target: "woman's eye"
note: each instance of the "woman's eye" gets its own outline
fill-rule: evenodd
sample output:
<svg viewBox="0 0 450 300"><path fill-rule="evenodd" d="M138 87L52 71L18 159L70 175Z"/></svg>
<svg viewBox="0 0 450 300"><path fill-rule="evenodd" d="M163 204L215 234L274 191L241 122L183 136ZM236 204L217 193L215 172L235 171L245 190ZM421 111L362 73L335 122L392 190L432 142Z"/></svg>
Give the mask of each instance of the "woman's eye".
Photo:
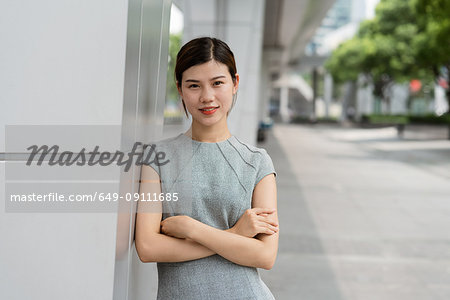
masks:
<svg viewBox="0 0 450 300"><path fill-rule="evenodd" d="M192 84L187 87L191 88L196 88L199 86L196 84Z"/></svg>
<svg viewBox="0 0 450 300"><path fill-rule="evenodd" d="M220 85L224 83L221 81L217 81L213 83L215 84L213 85Z"/></svg>

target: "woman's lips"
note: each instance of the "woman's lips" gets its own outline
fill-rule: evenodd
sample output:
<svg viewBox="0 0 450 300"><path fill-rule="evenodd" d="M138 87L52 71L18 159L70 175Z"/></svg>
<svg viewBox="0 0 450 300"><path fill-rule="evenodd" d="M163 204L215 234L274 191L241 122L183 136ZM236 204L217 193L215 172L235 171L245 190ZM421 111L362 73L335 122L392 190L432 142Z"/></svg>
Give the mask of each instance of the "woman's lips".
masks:
<svg viewBox="0 0 450 300"><path fill-rule="evenodd" d="M217 111L217 109L220 107L214 107L216 108L211 107L205 108L203 109L207 109L214 108L210 110L206 110L200 109L201 112L206 115L210 115Z"/></svg>

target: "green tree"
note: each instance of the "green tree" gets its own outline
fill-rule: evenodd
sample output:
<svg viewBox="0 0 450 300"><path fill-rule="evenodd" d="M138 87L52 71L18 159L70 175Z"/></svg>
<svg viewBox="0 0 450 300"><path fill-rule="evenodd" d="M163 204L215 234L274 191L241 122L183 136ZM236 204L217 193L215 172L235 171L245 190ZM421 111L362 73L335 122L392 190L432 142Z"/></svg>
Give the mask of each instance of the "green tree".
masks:
<svg viewBox="0 0 450 300"><path fill-rule="evenodd" d="M339 84L348 81L353 81L357 80L359 74L368 72L370 71L363 66L364 58L368 56L369 52L374 50L374 46L370 40L355 37L339 45L330 57L325 64L326 69L331 73L335 82Z"/></svg>
<svg viewBox="0 0 450 300"><path fill-rule="evenodd" d="M417 63L423 69L432 73L436 80L446 76L447 84L446 94L449 107L447 114L450 114L450 37L450 1L446 0L412 0L412 5L419 29L419 34L415 35L413 46L416 52Z"/></svg>
<svg viewBox="0 0 450 300"><path fill-rule="evenodd" d="M426 73L419 68L416 62L416 50L411 46L419 30L415 17L413 6L410 1L400 0L381 0L376 9L375 19L362 22L356 36L352 39L344 43L333 52L326 66L337 82L348 80L355 80L359 74L364 74L368 82L374 83L374 95L389 102L389 93L385 92L395 82L401 83L414 78L426 78Z"/></svg>
<svg viewBox="0 0 450 300"><path fill-rule="evenodd" d="M166 97L168 101L177 103L178 99L178 93L175 81L175 77L174 73L177 54L181 47L182 39L182 34L181 33L177 34L170 34L169 45L168 69L167 76L166 93Z"/></svg>

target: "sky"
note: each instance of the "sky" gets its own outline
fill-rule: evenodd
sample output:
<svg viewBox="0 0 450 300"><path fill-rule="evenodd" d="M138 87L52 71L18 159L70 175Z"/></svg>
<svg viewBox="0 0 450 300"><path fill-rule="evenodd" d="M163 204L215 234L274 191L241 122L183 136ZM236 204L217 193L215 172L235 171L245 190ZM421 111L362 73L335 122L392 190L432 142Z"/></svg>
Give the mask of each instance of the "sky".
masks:
<svg viewBox="0 0 450 300"><path fill-rule="evenodd" d="M183 28L183 16L182 12L178 9L178 7L173 4L172 4L170 20L170 33L174 34L177 33L181 32Z"/></svg>
<svg viewBox="0 0 450 300"><path fill-rule="evenodd" d="M375 16L375 6L378 4L379 0L366 0L366 15L369 20Z"/></svg>

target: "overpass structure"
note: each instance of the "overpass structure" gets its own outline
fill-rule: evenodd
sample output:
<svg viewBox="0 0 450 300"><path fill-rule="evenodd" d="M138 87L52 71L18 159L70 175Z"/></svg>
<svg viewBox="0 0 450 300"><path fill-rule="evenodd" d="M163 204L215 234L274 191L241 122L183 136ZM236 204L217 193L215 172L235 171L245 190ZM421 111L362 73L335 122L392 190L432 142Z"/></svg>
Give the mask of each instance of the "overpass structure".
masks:
<svg viewBox="0 0 450 300"><path fill-rule="evenodd" d="M306 46L335 0L248 0L244 1L236 0L175 0L174 2L184 13L184 25L183 38L184 42L199 36L215 36L227 42L235 53L238 71L241 77L241 81L235 110L229 117L229 126L231 131L237 133L244 141L252 143L256 142L256 135L258 122L268 116L269 99L273 91L275 80L292 76L292 71L312 65L323 62L323 57L304 58L304 51ZM288 99L287 89L293 86L278 80L276 87L282 89L282 95L280 112L284 117L287 113ZM304 84L294 87L307 93ZM191 121L186 120L186 128ZM294 79L290 83L299 81Z"/></svg>

